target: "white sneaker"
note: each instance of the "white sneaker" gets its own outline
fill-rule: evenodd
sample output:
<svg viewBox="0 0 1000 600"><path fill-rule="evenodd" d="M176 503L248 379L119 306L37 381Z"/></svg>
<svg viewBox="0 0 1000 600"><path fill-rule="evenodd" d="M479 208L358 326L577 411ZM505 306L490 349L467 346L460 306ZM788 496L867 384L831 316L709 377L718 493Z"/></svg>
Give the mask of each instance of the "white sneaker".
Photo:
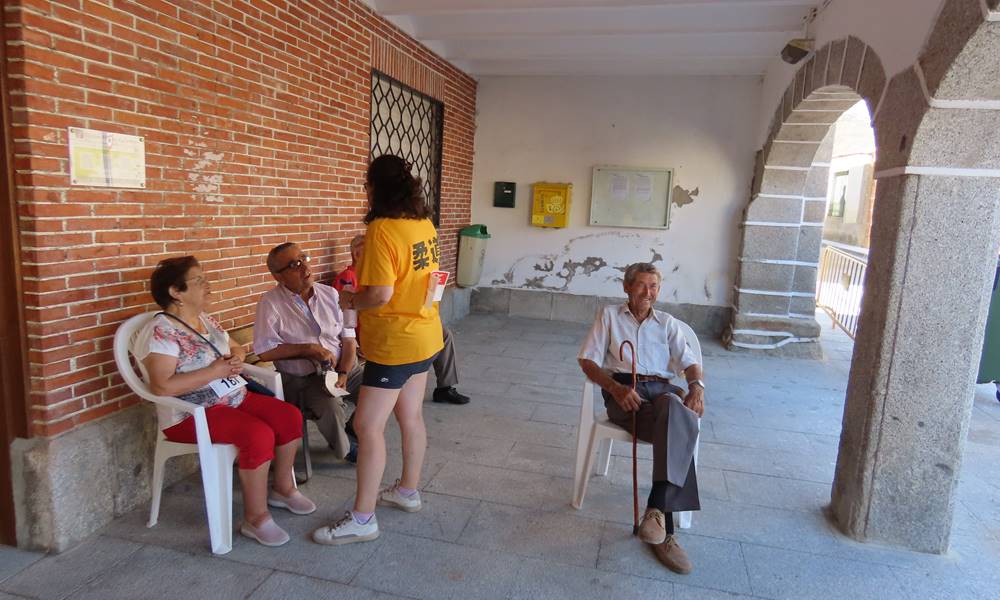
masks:
<svg viewBox="0 0 1000 600"><path fill-rule="evenodd" d="M400 481L398 478L393 485L379 493L378 504L385 506L391 506L409 512L414 512L419 511L422 507L419 491L415 492L412 496L405 496L398 491Z"/></svg>
<svg viewBox="0 0 1000 600"><path fill-rule="evenodd" d="M331 525L321 527L313 532L312 539L317 543L327 545L340 545L349 543L370 541L380 537L377 519L374 514L366 524L360 524L355 520L351 511L346 511L345 516Z"/></svg>

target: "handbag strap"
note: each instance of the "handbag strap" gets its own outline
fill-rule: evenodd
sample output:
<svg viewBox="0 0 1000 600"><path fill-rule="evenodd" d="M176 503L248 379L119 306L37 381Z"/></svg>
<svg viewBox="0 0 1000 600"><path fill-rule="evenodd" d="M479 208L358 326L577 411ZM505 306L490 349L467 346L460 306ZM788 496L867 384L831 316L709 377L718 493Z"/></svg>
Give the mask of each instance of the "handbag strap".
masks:
<svg viewBox="0 0 1000 600"><path fill-rule="evenodd" d="M217 355L217 357L221 358L225 356L209 339L186 322L180 318L164 311L160 311L156 316L162 315L174 320L199 337L203 341L210 346Z"/></svg>

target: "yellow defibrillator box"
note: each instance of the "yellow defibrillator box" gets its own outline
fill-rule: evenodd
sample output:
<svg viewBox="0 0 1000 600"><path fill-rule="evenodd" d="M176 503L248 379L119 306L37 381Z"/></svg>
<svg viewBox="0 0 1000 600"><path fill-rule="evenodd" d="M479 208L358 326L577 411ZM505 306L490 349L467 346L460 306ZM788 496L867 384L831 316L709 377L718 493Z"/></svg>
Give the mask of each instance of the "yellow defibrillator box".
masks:
<svg viewBox="0 0 1000 600"><path fill-rule="evenodd" d="M533 196L531 222L532 226L554 228L563 228L567 226L570 210L572 184L566 183L556 183L538 182L533 184Z"/></svg>

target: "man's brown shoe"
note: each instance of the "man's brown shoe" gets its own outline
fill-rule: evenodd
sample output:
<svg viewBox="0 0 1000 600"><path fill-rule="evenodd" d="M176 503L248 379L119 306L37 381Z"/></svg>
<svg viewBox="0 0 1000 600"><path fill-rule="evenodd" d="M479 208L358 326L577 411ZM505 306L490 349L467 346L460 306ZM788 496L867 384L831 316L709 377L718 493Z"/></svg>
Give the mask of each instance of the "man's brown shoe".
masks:
<svg viewBox="0 0 1000 600"><path fill-rule="evenodd" d="M665 517L663 512L655 508L647 508L639 527L639 536L642 541L649 544L660 544L664 542L666 538Z"/></svg>
<svg viewBox="0 0 1000 600"><path fill-rule="evenodd" d="M694 569L686 553L677 542L675 536L669 535L663 543L652 546L654 552L659 561L670 570L679 574L688 574Z"/></svg>

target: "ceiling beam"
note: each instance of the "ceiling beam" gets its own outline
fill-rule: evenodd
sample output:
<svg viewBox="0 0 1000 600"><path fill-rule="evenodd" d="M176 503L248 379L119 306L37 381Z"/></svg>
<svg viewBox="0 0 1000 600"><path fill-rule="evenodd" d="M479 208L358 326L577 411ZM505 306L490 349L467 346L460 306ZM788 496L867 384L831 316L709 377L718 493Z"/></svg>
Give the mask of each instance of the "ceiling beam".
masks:
<svg viewBox="0 0 1000 600"><path fill-rule="evenodd" d="M762 75L770 62L776 58L771 56L708 57L679 60L649 59L614 59L610 58L590 59L474 60L456 63L466 72L478 77L489 76L637 76L742 76L754 77Z"/></svg>
<svg viewBox="0 0 1000 600"><path fill-rule="evenodd" d="M565 37L550 36L546 37L485 39L479 38L440 40L423 39L422 41L440 51L443 57L449 60L556 58L649 57L671 57L682 58L700 56L776 55L789 38L798 32L765 32L758 33L693 34L689 33L621 36L613 35L596 35Z"/></svg>
<svg viewBox="0 0 1000 600"><path fill-rule="evenodd" d="M710 6L732 7L741 6L770 7L793 7L810 8L821 4L821 0L505 0L501 3L494 0L365 0L382 16L405 14L410 15L430 15L446 13L500 13L512 11L529 11L533 12L554 11L569 9L579 10L602 9L622 9L646 7L677 6L705 7Z"/></svg>
<svg viewBox="0 0 1000 600"><path fill-rule="evenodd" d="M664 6L623 10L567 11L534 15L521 11L513 11L495 15L471 14L455 14L432 16L410 16L410 23L417 38L442 39L549 36L653 34L665 33L713 33L797 31L801 29L804 14L801 9L782 7L761 8L681 7Z"/></svg>

